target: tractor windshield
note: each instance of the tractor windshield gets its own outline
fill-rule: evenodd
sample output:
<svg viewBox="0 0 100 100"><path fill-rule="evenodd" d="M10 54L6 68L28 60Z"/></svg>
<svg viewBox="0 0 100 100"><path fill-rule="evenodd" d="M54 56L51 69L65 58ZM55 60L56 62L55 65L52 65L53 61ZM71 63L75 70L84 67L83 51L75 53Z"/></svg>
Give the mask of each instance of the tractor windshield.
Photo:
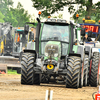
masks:
<svg viewBox="0 0 100 100"><path fill-rule="evenodd" d="M57 40L67 42L69 42L69 26L67 25L62 26L64 25L58 25L60 24L54 25L44 24L44 27L43 28L41 40Z"/></svg>
<svg viewBox="0 0 100 100"><path fill-rule="evenodd" d="M44 54L45 48L44 48L47 42L50 41L57 41L61 42L61 50L62 48L61 52L62 50L61 54L63 55L67 55L68 48L69 42L69 33L70 33L69 29L69 25L67 24L47 24L45 23L43 27L42 33L41 36L41 54Z"/></svg>

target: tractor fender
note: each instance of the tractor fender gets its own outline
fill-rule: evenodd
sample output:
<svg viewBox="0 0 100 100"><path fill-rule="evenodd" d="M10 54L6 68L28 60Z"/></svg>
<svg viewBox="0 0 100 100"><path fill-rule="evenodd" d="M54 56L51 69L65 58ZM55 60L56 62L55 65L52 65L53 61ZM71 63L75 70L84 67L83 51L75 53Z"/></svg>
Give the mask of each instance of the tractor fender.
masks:
<svg viewBox="0 0 100 100"><path fill-rule="evenodd" d="M25 52L30 53L34 53L35 55L35 59L37 56L37 54L35 50L28 49L24 49L24 53L27 53Z"/></svg>
<svg viewBox="0 0 100 100"><path fill-rule="evenodd" d="M84 46L80 45L78 45L77 52L75 53L76 52L70 53L69 52L69 56L77 56L81 57L81 60L83 63L84 59L84 55L85 51L84 48L85 50Z"/></svg>
<svg viewBox="0 0 100 100"><path fill-rule="evenodd" d="M78 48L78 49L77 53L81 55L81 59L83 63L84 59L85 47L83 45L79 45Z"/></svg>
<svg viewBox="0 0 100 100"><path fill-rule="evenodd" d="M35 60L37 58L37 54L35 50L28 49L24 49L21 53L20 51L20 55L19 59L21 62L23 53L31 53L35 54Z"/></svg>
<svg viewBox="0 0 100 100"><path fill-rule="evenodd" d="M92 48L92 57L94 52L98 52L99 54L99 49L97 48Z"/></svg>
<svg viewBox="0 0 100 100"><path fill-rule="evenodd" d="M85 46L85 54L88 54L89 55L89 59L91 59L92 53L92 47L90 46Z"/></svg>

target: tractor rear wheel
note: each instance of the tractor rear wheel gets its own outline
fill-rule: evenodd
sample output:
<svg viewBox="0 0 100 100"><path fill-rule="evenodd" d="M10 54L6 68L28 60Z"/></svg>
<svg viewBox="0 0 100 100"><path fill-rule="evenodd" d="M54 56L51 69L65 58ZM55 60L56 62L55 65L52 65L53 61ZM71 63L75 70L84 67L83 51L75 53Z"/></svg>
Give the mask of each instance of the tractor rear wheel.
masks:
<svg viewBox="0 0 100 100"><path fill-rule="evenodd" d="M80 69L81 65L80 67L81 63L81 58L76 56L70 56L68 59L67 71L66 82L66 88L78 88L79 86L80 73Z"/></svg>
<svg viewBox="0 0 100 100"><path fill-rule="evenodd" d="M39 74L35 74L34 69L35 58L35 54L31 53L24 53L25 55L24 58L22 55L23 59L22 57L22 63L21 64L22 66L21 77L22 75L21 80L22 85L24 83L29 85L38 84L39 86L40 82L40 75ZM27 54L27 58L25 58L25 57ZM23 62L25 64L23 67ZM24 81L22 84L23 79ZM23 71L24 70L26 71Z"/></svg>
<svg viewBox="0 0 100 100"><path fill-rule="evenodd" d="M90 85L96 87L98 86L98 82L99 80L98 76L99 72L98 74L98 69L99 57L99 53L95 53L93 54L92 63L91 71L90 78Z"/></svg>
<svg viewBox="0 0 100 100"><path fill-rule="evenodd" d="M84 62L84 73L83 82L83 86L87 86L87 83L88 79L87 81L88 77L88 71L89 63L89 59L88 55L85 55Z"/></svg>

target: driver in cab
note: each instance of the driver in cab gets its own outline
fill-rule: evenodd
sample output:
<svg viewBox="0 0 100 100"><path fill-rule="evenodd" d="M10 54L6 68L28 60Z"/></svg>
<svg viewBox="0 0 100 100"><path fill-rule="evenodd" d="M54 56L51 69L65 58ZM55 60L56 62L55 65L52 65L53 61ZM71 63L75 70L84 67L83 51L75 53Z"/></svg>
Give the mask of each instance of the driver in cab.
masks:
<svg viewBox="0 0 100 100"><path fill-rule="evenodd" d="M62 31L61 38L62 36L62 40L67 40L68 42L69 37L68 39L68 35L65 29L60 30Z"/></svg>
<svg viewBox="0 0 100 100"><path fill-rule="evenodd" d="M61 36L61 34L57 28L58 27L53 27L52 33L53 31L52 37L55 39L59 40Z"/></svg>

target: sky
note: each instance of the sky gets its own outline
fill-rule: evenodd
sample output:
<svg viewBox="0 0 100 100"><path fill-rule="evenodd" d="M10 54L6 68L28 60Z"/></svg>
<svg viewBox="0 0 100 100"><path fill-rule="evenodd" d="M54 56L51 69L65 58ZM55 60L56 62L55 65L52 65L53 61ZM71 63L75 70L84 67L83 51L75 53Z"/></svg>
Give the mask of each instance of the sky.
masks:
<svg viewBox="0 0 100 100"><path fill-rule="evenodd" d="M23 5L24 9L28 11L29 14L33 15L34 14L36 18L38 15L38 11L34 8L32 7L32 3L33 4L31 0L13 0L14 4L13 5L14 9L17 5L19 1L22 5ZM63 14L63 19L65 19L69 21L71 16L68 11L68 7L64 7L64 11L60 12L58 12ZM99 1L100 1L100 0L94 0L93 1L93 3L97 3ZM57 14L57 13L55 13L55 17ZM76 8L77 10L77 5Z"/></svg>

